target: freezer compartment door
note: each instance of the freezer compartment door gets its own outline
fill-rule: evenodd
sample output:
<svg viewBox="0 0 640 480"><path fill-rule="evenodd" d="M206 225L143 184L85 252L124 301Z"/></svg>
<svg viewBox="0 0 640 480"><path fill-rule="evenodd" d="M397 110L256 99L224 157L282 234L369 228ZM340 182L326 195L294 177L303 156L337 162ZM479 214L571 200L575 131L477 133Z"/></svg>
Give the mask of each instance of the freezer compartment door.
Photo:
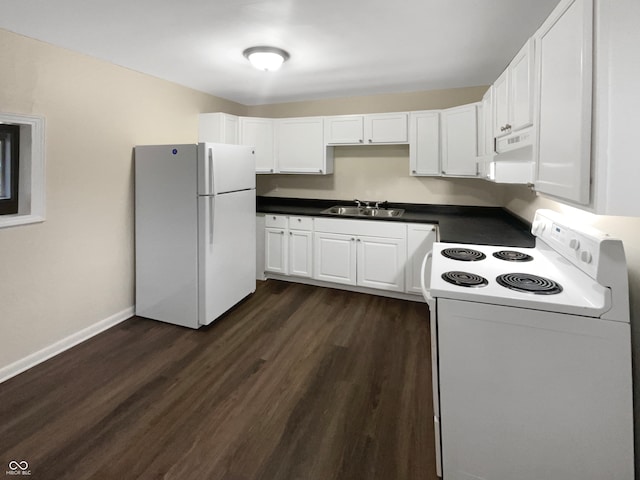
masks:
<svg viewBox="0 0 640 480"><path fill-rule="evenodd" d="M246 146L206 143L199 143L198 148L198 195L216 195L224 193L255 188L255 157L253 148Z"/></svg>
<svg viewBox="0 0 640 480"><path fill-rule="evenodd" d="M199 323L203 325L209 324L249 294L255 291L256 285L255 190L246 190L214 196L198 196L199 232Z"/></svg>

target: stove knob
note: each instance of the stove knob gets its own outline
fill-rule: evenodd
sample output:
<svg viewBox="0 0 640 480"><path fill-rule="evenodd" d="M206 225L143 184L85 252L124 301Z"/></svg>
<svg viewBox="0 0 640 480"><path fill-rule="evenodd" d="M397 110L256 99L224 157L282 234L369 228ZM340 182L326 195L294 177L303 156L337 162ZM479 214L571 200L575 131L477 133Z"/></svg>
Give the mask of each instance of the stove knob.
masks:
<svg viewBox="0 0 640 480"><path fill-rule="evenodd" d="M570 240L569 245L570 248L577 251L578 250L580 246L580 242L579 240L574 238Z"/></svg>
<svg viewBox="0 0 640 480"><path fill-rule="evenodd" d="M539 222L535 222L534 221L532 230L534 234L535 235L540 236L544 231L546 227L545 223L541 221L537 221Z"/></svg>
<svg viewBox="0 0 640 480"><path fill-rule="evenodd" d="M590 264L592 260L592 256L590 252L588 251L582 251L580 257L581 261L585 263Z"/></svg>

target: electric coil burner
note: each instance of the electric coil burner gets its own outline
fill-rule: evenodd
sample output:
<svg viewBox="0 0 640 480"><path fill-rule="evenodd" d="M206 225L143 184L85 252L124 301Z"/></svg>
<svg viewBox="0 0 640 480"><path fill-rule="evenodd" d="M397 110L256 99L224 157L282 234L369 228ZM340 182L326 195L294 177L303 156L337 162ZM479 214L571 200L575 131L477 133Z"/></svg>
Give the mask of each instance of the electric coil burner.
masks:
<svg viewBox="0 0 640 480"><path fill-rule="evenodd" d="M465 261L478 261L482 260L486 258L485 254L477 250L466 248L448 248L441 251L442 255L446 257L454 260Z"/></svg>
<svg viewBox="0 0 640 480"><path fill-rule="evenodd" d="M442 278L446 281L452 284L464 287L482 287L488 285L488 281L483 277L472 273L457 271L450 271L442 274Z"/></svg>
<svg viewBox="0 0 640 480"><path fill-rule="evenodd" d="M503 250L493 253L494 257L502 260L514 262L528 262L533 260L532 256L522 252L510 250Z"/></svg>
<svg viewBox="0 0 640 480"><path fill-rule="evenodd" d="M523 273L508 273L500 275L496 279L497 283L509 289L525 293L531 293L539 295L551 295L561 293L563 290L561 285L554 281L546 278L531 274Z"/></svg>

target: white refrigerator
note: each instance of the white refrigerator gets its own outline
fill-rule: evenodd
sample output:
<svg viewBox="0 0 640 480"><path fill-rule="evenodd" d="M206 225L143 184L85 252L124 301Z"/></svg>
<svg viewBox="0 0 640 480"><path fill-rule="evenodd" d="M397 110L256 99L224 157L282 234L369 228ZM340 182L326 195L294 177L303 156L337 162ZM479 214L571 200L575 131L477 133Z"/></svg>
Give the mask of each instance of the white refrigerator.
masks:
<svg viewBox="0 0 640 480"><path fill-rule="evenodd" d="M255 234L255 155L252 147L209 143L145 146L135 146L135 221L136 315L192 328L209 324L255 290L256 245Z"/></svg>

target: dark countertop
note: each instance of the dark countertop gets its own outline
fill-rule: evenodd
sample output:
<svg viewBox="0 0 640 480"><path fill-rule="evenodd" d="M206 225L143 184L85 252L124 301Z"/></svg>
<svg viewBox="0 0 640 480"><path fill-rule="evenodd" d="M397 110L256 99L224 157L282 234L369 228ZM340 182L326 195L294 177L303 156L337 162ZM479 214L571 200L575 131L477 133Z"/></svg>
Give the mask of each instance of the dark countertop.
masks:
<svg viewBox="0 0 640 480"><path fill-rule="evenodd" d="M389 203L388 207L405 209L405 213L401 217L381 218L343 216L320 213L333 205L354 205L353 200L324 200L257 196L257 212L262 213L282 214L306 216L342 218L361 220L392 221L411 223L431 223L439 225L440 242L519 247L534 247L536 238L530 233L531 226L501 207L485 207L423 204Z"/></svg>

